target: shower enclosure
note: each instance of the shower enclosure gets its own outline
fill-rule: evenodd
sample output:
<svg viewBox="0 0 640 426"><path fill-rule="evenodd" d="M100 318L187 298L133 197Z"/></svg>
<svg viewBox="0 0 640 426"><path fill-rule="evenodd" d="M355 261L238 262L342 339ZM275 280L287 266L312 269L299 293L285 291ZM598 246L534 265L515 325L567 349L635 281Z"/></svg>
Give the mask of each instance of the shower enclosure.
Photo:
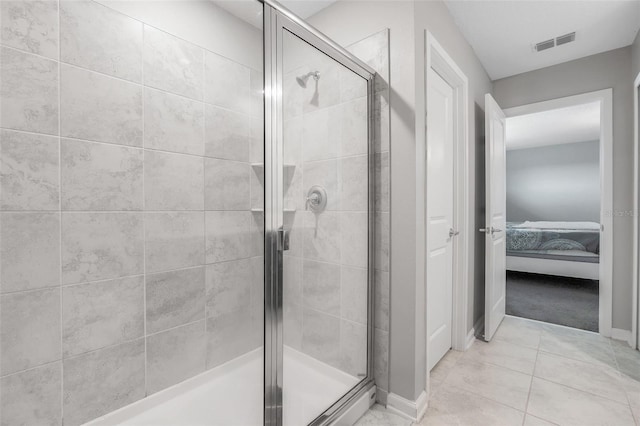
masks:
<svg viewBox="0 0 640 426"><path fill-rule="evenodd" d="M373 176L374 71L273 1L173 0L8 0L0 2L0 424L261 425L325 424L334 420L373 387Z"/></svg>

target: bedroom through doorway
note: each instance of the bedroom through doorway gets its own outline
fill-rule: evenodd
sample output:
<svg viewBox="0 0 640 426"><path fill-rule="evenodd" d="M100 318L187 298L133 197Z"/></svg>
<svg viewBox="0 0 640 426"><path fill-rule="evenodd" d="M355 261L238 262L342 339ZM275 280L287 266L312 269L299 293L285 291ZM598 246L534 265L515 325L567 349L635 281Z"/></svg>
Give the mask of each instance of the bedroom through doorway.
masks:
<svg viewBox="0 0 640 426"><path fill-rule="evenodd" d="M602 217L601 102L588 101L584 103L507 117L506 125L506 314L599 333L600 271Z"/></svg>

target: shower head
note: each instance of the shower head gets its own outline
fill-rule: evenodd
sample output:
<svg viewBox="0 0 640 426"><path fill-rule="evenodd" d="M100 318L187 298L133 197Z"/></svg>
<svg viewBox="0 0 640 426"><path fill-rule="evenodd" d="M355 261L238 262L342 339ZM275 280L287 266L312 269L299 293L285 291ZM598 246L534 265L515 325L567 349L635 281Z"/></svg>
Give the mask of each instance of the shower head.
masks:
<svg viewBox="0 0 640 426"><path fill-rule="evenodd" d="M312 71L303 76L299 76L295 78L297 82L302 88L306 88L307 86L308 79L312 76L313 76L314 80L318 81L320 77L320 73L317 71Z"/></svg>

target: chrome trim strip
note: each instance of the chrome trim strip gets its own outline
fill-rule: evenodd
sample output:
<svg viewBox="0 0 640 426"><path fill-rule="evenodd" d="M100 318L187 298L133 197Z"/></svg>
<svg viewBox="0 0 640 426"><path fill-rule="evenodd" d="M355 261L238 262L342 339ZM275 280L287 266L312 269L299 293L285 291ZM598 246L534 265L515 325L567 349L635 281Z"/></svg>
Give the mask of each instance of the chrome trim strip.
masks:
<svg viewBox="0 0 640 426"><path fill-rule="evenodd" d="M258 0L270 6L293 23L298 26L314 38L320 43L310 43L318 49L318 45L325 47L320 50L327 54L339 62L356 72L364 78L367 78L365 74L372 75L376 74L375 70L321 32L310 25L302 19L297 16L275 0ZM305 37L301 37L308 42L310 41ZM349 61L350 65L345 64ZM297 36L301 36L295 32ZM360 70L353 69L360 68Z"/></svg>

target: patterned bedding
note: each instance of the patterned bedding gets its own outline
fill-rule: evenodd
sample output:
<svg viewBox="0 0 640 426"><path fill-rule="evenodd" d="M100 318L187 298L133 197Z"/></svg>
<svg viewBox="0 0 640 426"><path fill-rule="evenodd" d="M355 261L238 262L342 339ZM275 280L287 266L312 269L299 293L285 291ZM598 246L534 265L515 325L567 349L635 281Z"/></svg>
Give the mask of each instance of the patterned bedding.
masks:
<svg viewBox="0 0 640 426"><path fill-rule="evenodd" d="M600 225L592 222L527 222L521 223L507 222L506 239L507 255L527 255L536 254L543 255L547 254L552 255L564 254L568 256L585 257L594 257L599 255L599 247Z"/></svg>

